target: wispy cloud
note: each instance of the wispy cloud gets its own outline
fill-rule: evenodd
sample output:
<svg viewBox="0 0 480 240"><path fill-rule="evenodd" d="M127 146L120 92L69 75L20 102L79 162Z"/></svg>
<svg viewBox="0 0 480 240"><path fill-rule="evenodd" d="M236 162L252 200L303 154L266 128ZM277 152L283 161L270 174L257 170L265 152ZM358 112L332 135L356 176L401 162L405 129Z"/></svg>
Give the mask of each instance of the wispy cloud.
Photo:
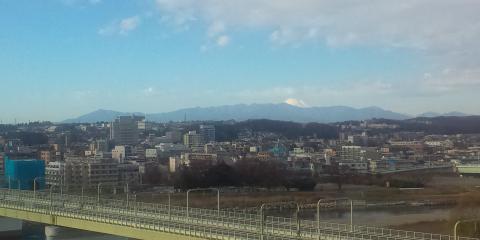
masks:
<svg viewBox="0 0 480 240"><path fill-rule="evenodd" d="M420 86L426 91L437 93L446 93L456 91L461 91L467 89L477 88L480 87L480 68L466 69L456 69L446 68L442 70L434 73L428 72L424 74L423 78L419 82Z"/></svg>
<svg viewBox="0 0 480 240"><path fill-rule="evenodd" d="M220 34L226 31L226 27L224 23L220 21L216 21L211 24L210 25L207 30L207 36L210 37L215 37Z"/></svg>
<svg viewBox="0 0 480 240"><path fill-rule="evenodd" d="M156 88L152 87L148 87L142 90L143 96L149 97L156 96L160 93L159 92Z"/></svg>
<svg viewBox="0 0 480 240"><path fill-rule="evenodd" d="M140 23L140 19L138 16L135 16L124 19L122 19L119 24L119 27L120 33L125 34L137 28Z"/></svg>
<svg viewBox="0 0 480 240"><path fill-rule="evenodd" d="M230 41L230 37L226 35L222 35L217 38L216 42L219 47L224 47L228 45Z"/></svg>
<svg viewBox="0 0 480 240"><path fill-rule="evenodd" d="M138 16L132 16L118 21L114 21L104 26L98 30L98 34L105 36L116 35L116 34L125 35L134 30L141 24L141 18Z"/></svg>

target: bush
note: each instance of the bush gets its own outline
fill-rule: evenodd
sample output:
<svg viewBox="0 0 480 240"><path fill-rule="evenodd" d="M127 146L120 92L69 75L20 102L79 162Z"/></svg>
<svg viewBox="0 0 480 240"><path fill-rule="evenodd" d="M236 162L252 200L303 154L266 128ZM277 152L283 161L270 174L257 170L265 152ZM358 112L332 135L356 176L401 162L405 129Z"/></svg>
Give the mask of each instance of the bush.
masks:
<svg viewBox="0 0 480 240"><path fill-rule="evenodd" d="M390 181L389 179L390 187L399 188L420 188L424 187L424 183L418 180L405 180L395 179L391 179Z"/></svg>

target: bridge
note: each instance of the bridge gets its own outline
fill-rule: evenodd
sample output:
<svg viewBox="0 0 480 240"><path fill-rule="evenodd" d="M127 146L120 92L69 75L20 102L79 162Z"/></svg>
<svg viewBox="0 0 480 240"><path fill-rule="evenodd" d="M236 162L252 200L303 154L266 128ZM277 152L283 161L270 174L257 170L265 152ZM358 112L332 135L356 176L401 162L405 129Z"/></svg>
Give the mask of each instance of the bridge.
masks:
<svg viewBox="0 0 480 240"><path fill-rule="evenodd" d="M377 240L472 240L475 238L460 237L456 239L451 236L427 233L423 233L382 228L323 222L290 218L236 212L184 207L131 201L63 194L59 193L8 189L0 189L0 216L52 225L139 239L181 239L264 240L270 240L274 239L283 240L315 239L320 240L358 240L362 239Z"/></svg>
<svg viewBox="0 0 480 240"><path fill-rule="evenodd" d="M474 164L459 164L455 166L456 170L460 175L464 175L468 176L469 175L476 176L480 175L480 164L476 163Z"/></svg>
<svg viewBox="0 0 480 240"><path fill-rule="evenodd" d="M385 174L389 174L407 172L413 172L417 171L432 170L447 169L451 168L453 173L453 165L449 164L444 164L446 165L422 166L414 166L405 168L393 169L392 170L388 169L384 169L372 172L374 173Z"/></svg>

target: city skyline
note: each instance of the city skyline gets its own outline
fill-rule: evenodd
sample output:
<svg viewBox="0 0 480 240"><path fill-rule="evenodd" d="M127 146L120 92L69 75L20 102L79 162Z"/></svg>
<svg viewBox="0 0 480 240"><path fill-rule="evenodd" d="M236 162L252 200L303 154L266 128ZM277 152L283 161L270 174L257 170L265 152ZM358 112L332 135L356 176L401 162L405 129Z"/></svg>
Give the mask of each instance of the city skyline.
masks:
<svg viewBox="0 0 480 240"><path fill-rule="evenodd" d="M59 121L100 109L109 109L128 112L166 112L189 107L239 104L288 102L298 106L329 106L342 105L356 107L376 106L394 111L413 115L431 111L438 112L460 111L471 114L480 114L474 100L480 87L480 67L478 58L480 39L480 17L476 11L480 3L470 0L454 1L370 1L366 3L354 1L337 2L304 0L298 1L223 1L161 0L129 1L95 0L53 0L37 2L24 1L0 1L0 43L3 49L0 54L2 93L4 98L2 123L42 120Z"/></svg>

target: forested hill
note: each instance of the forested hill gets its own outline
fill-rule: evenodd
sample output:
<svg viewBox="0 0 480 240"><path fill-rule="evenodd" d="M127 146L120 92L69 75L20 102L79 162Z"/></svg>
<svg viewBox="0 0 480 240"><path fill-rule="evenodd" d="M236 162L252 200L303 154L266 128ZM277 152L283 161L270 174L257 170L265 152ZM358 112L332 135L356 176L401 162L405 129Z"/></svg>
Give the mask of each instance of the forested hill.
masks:
<svg viewBox="0 0 480 240"><path fill-rule="evenodd" d="M428 134L480 134L480 116L443 116L439 117L435 117L431 118L425 117L416 118L405 120L375 119L371 122L380 123L395 124L399 126L399 128L389 131L401 131L424 132Z"/></svg>
<svg viewBox="0 0 480 240"><path fill-rule="evenodd" d="M216 124L217 140L220 141L224 141L238 138L239 133L243 131L260 132L269 132L281 135L291 139L300 137L301 136L317 136L318 138L333 139L338 137L338 131L335 125L316 123L307 123L305 124L292 122L262 119L260 120L251 120L229 124Z"/></svg>
<svg viewBox="0 0 480 240"><path fill-rule="evenodd" d="M311 123L304 124L300 123L261 119L263 120L252 120L227 124L216 124L217 133L217 137L219 141L229 140L237 138L238 134L245 130L253 132L269 132L281 135L291 139L303 136L314 136L325 139L334 139L338 137L338 134L341 130L339 126L352 124L355 125L360 125L360 121L350 121L331 124ZM383 132L397 132L401 131L416 132L424 132L428 134L480 134L480 116L468 116L462 117L451 116L447 117L440 117L428 118L424 117L405 120L375 119L370 122L380 123L395 124L399 127L392 129L384 129Z"/></svg>

